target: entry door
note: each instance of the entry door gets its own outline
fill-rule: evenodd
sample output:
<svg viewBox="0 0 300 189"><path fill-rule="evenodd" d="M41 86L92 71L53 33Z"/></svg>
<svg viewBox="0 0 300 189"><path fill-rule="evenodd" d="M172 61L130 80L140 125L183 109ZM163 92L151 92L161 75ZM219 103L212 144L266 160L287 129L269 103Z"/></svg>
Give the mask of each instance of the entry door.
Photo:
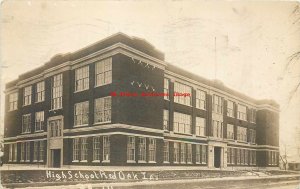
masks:
<svg viewBox="0 0 300 189"><path fill-rule="evenodd" d="M221 161L220 163L221 157L221 147L214 147L214 167L219 168L220 168L220 165Z"/></svg>
<svg viewBox="0 0 300 189"><path fill-rule="evenodd" d="M53 156L52 155L53 159L53 167L60 167L61 163L60 160L61 162L61 150L59 149L54 149L52 150Z"/></svg>

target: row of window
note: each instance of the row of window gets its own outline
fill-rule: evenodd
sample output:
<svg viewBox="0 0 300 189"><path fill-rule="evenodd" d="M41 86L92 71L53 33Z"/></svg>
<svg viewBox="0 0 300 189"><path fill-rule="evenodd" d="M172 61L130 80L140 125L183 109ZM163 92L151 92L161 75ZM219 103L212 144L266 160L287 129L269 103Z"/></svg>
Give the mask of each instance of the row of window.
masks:
<svg viewBox="0 0 300 189"><path fill-rule="evenodd" d="M100 61L95 64L95 86L99 86L111 83L112 81L112 58L108 58ZM62 104L63 82L63 74L59 74L51 77L51 109L58 109L62 108ZM85 66L75 70L75 92L80 91L87 90L89 87L89 66ZM45 100L45 81L41 81L36 84L35 93L35 102L41 102ZM32 101L32 86L28 86L23 89L23 106L31 105ZM16 92L9 95L9 111L16 110L18 105L18 93Z"/></svg>
<svg viewBox="0 0 300 189"><path fill-rule="evenodd" d="M278 165L278 152L272 151L268 151L268 156L267 154L268 160L268 165Z"/></svg>
<svg viewBox="0 0 300 189"><path fill-rule="evenodd" d="M177 112L174 112L173 131L177 133L188 134L192 134L192 129L191 131L192 124L191 115L181 113ZM196 117L195 132L196 136L207 136L206 129L206 118ZM212 122L212 126L213 136L217 138L223 138L223 122L217 120L213 120ZM247 132L247 128L237 126L237 140L246 142L248 141ZM164 110L163 114L163 124L164 130L169 130L169 124L170 126L169 117L169 112L168 110ZM230 139L234 139L234 125L230 124L227 124L227 138ZM254 143L256 142L256 131L252 129L249 129L249 142Z"/></svg>
<svg viewBox="0 0 300 189"><path fill-rule="evenodd" d="M45 142L46 141L34 141L33 144L33 162L43 162L44 160L44 154L46 149ZM31 158L31 151L32 145L31 147L30 142L21 142L20 145L20 162L29 162ZM9 161L11 162L15 162L17 161L17 157L18 149L17 143L12 143L10 144L9 145Z"/></svg>
<svg viewBox="0 0 300 189"><path fill-rule="evenodd" d="M189 86L175 81L174 86L174 94L179 93L187 93L191 95L189 96L174 96L174 102L177 103L186 105L191 106L192 96L192 87ZM212 100L212 111L216 113L221 114L223 113L223 104L224 100L223 97L217 95L213 95ZM196 108L206 110L206 92L198 89L196 91ZM238 119L247 121L247 107L243 105L239 104L238 103L237 112L237 117ZM227 103L227 116L231 117L235 117L234 112L234 104L236 104L232 101L228 100ZM256 111L253 109L249 109L249 121L251 122L255 122L256 118ZM169 79L165 78L164 81L164 93L169 94L169 87L170 83ZM169 95L165 95L164 98L169 101Z"/></svg>
<svg viewBox="0 0 300 189"><path fill-rule="evenodd" d="M228 148L227 151L227 164L230 165L256 165L256 151L254 150L243 149L235 148Z"/></svg>

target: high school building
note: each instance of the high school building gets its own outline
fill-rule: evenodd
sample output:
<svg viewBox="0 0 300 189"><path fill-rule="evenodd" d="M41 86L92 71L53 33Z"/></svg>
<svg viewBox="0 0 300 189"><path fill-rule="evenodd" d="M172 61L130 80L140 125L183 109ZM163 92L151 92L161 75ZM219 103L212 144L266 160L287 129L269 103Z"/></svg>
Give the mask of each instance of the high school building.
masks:
<svg viewBox="0 0 300 189"><path fill-rule="evenodd" d="M41 67L20 75L18 79L6 84L5 97L5 163L10 164L44 164L49 167L74 166L82 165L88 166L123 165L176 166L200 166L209 168L272 167L278 167L279 135L279 107L276 102L269 100L256 100L226 87L220 82L205 79L169 64L164 59L164 54L142 39L119 33L72 53L55 56ZM143 93L161 94L157 96L139 96Z"/></svg>

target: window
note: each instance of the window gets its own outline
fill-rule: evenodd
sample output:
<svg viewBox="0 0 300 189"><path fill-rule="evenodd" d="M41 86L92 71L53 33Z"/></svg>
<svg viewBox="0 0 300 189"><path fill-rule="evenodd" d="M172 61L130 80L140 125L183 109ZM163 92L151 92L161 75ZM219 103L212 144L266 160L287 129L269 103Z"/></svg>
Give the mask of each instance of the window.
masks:
<svg viewBox="0 0 300 189"><path fill-rule="evenodd" d="M17 160L17 143L14 143L9 145L12 145L12 161L16 162Z"/></svg>
<svg viewBox="0 0 300 189"><path fill-rule="evenodd" d="M245 159L245 161L244 161L246 165L250 164L248 162L248 150L245 150L245 155L244 153L245 157L244 155Z"/></svg>
<svg viewBox="0 0 300 189"><path fill-rule="evenodd" d="M181 147L180 152L181 156L180 154L181 163L186 163L186 144L184 143L180 143L180 149Z"/></svg>
<svg viewBox="0 0 300 189"><path fill-rule="evenodd" d="M192 144L187 144L187 163L192 163Z"/></svg>
<svg viewBox="0 0 300 189"><path fill-rule="evenodd" d="M196 145L196 163L199 164L201 163L201 145Z"/></svg>
<svg viewBox="0 0 300 189"><path fill-rule="evenodd" d="M39 149L39 147L38 149L39 145L38 147L39 141L34 141L34 148L33 161L38 161Z"/></svg>
<svg viewBox="0 0 300 189"><path fill-rule="evenodd" d="M30 142L25 142L25 149L26 153L25 157L25 161L30 161Z"/></svg>
<svg viewBox="0 0 300 189"><path fill-rule="evenodd" d="M127 161L135 161L135 137L131 136L129 136L127 142Z"/></svg>
<svg viewBox="0 0 300 189"><path fill-rule="evenodd" d="M44 101L45 97L45 82L43 81L36 84L36 89L35 102L40 102Z"/></svg>
<svg viewBox="0 0 300 189"><path fill-rule="evenodd" d="M240 165L241 163L241 162L240 159L241 161L241 157L240 150L242 149L236 149L236 155L237 165Z"/></svg>
<svg viewBox="0 0 300 189"><path fill-rule="evenodd" d="M237 139L238 141L242 141L247 142L247 128L239 127L238 125L237 130Z"/></svg>
<svg viewBox="0 0 300 189"><path fill-rule="evenodd" d="M59 120L53 120L49 121L49 133L50 137L60 137L62 134L62 120L58 119Z"/></svg>
<svg viewBox="0 0 300 189"><path fill-rule="evenodd" d="M44 128L43 129L44 125L44 111L39 111L41 112L36 112L35 115L35 131L42 131Z"/></svg>
<svg viewBox="0 0 300 189"><path fill-rule="evenodd" d="M81 161L87 161L88 151L88 147L87 138L81 138Z"/></svg>
<svg viewBox="0 0 300 189"><path fill-rule="evenodd" d="M139 161L146 161L146 138L142 137L140 137L139 140Z"/></svg>
<svg viewBox="0 0 300 189"><path fill-rule="evenodd" d="M168 110L164 110L163 113L163 124L164 130L169 130L169 111Z"/></svg>
<svg viewBox="0 0 300 189"><path fill-rule="evenodd" d="M250 112L250 116L249 121L253 123L256 123L256 110L255 109L251 109Z"/></svg>
<svg viewBox="0 0 300 189"><path fill-rule="evenodd" d="M24 106L29 105L31 104L31 100L32 90L32 86L29 86L24 88L24 93L23 104Z"/></svg>
<svg viewBox="0 0 300 189"><path fill-rule="evenodd" d="M213 136L217 138L223 138L223 123L220 121L213 120Z"/></svg>
<svg viewBox="0 0 300 189"><path fill-rule="evenodd" d="M75 72L75 91L81 91L85 90L89 88L89 66L84 66L84 67L76 69Z"/></svg>
<svg viewBox="0 0 300 189"><path fill-rule="evenodd" d="M44 141L40 141L39 144L39 161L42 162L44 161Z"/></svg>
<svg viewBox="0 0 300 189"><path fill-rule="evenodd" d="M234 164L235 160L235 152L234 148L228 148L227 151L227 164L232 164L230 165Z"/></svg>
<svg viewBox="0 0 300 189"><path fill-rule="evenodd" d="M207 146L205 145L201 145L201 160L202 164L206 164L207 162Z"/></svg>
<svg viewBox="0 0 300 189"><path fill-rule="evenodd" d="M191 116L189 115L176 112L174 112L174 132L180 133L191 134Z"/></svg>
<svg viewBox="0 0 300 189"><path fill-rule="evenodd" d="M155 162L156 160L156 140L151 138L149 140L149 162Z"/></svg>
<svg viewBox="0 0 300 189"><path fill-rule="evenodd" d="M227 124L227 139L234 139L234 125L230 124Z"/></svg>
<svg viewBox="0 0 300 189"><path fill-rule="evenodd" d="M62 96L63 90L62 79L62 74L58 74L58 75L53 76L52 81L52 94L51 107L53 110L56 109L61 109L62 107Z"/></svg>
<svg viewBox="0 0 300 189"><path fill-rule="evenodd" d="M244 149L240 149L240 163L243 164L244 164Z"/></svg>
<svg viewBox="0 0 300 189"><path fill-rule="evenodd" d="M13 155L13 145L11 144L9 144L9 161L12 161Z"/></svg>
<svg viewBox="0 0 300 189"><path fill-rule="evenodd" d="M254 150L250 150L249 153L250 153L249 155L250 161L249 159L250 165L256 165L256 151Z"/></svg>
<svg viewBox="0 0 300 189"><path fill-rule="evenodd" d="M23 143L25 142L21 143L21 148L20 161L24 161L25 159L25 143Z"/></svg>
<svg viewBox="0 0 300 189"><path fill-rule="evenodd" d="M95 66L95 70L96 86L99 86L111 83L112 81L112 58L107 58L109 59L101 60L101 61L96 63Z"/></svg>
<svg viewBox="0 0 300 189"><path fill-rule="evenodd" d="M87 100L86 102L76 103L74 106L74 124L75 126L86 125L88 124L88 119L89 107L89 103Z"/></svg>
<svg viewBox="0 0 300 189"><path fill-rule="evenodd" d="M227 116L230 117L234 117L234 102L229 100L227 102Z"/></svg>
<svg viewBox="0 0 300 189"><path fill-rule="evenodd" d="M192 88L189 86L176 82L174 84L174 102L177 103L190 106L191 104L191 94ZM187 96L181 96L177 94L183 94L181 93L190 94Z"/></svg>
<svg viewBox="0 0 300 189"><path fill-rule="evenodd" d="M175 142L174 143L174 163L178 163L179 161L179 143Z"/></svg>
<svg viewBox="0 0 300 189"><path fill-rule="evenodd" d="M74 138L73 141L73 161L79 161L79 139L81 138Z"/></svg>
<svg viewBox="0 0 300 189"><path fill-rule="evenodd" d="M217 95L213 95L213 100L212 98L213 102L213 106L212 109L213 107L213 112L220 114L224 113L223 112L223 98Z"/></svg>
<svg viewBox="0 0 300 189"><path fill-rule="evenodd" d="M18 102L18 94L16 91L15 93L9 94L9 111L17 110Z"/></svg>
<svg viewBox="0 0 300 189"><path fill-rule="evenodd" d="M268 165L277 165L277 152L273 151L269 151L268 156Z"/></svg>
<svg viewBox="0 0 300 189"><path fill-rule="evenodd" d="M93 161L100 161L100 137L93 137Z"/></svg>
<svg viewBox="0 0 300 189"><path fill-rule="evenodd" d="M103 122L107 122L111 121L111 97L103 97L105 98L101 98L95 99L95 109L94 122L96 123Z"/></svg>
<svg viewBox="0 0 300 189"><path fill-rule="evenodd" d="M30 133L31 131L31 114L25 114L27 115L23 115L22 118L22 133Z"/></svg>
<svg viewBox="0 0 300 189"><path fill-rule="evenodd" d="M164 162L169 162L169 142L168 141L164 141Z"/></svg>
<svg viewBox="0 0 300 189"><path fill-rule="evenodd" d="M252 129L250 129L249 132L249 136L250 138L249 139L251 143L256 143L256 131Z"/></svg>
<svg viewBox="0 0 300 189"><path fill-rule="evenodd" d="M103 139L103 161L109 162L110 160L110 140L109 136L104 136Z"/></svg>
<svg viewBox="0 0 300 189"><path fill-rule="evenodd" d="M197 117L196 118L196 135L201 136L206 136L206 122L205 118Z"/></svg>
<svg viewBox="0 0 300 189"><path fill-rule="evenodd" d="M239 104L238 103L238 108L237 117L238 119L246 121L247 119L246 112L246 108L247 110L246 106Z"/></svg>
<svg viewBox="0 0 300 189"><path fill-rule="evenodd" d="M165 96L164 94L164 99L169 100L169 79L165 78L164 78L164 92Z"/></svg>
<svg viewBox="0 0 300 189"><path fill-rule="evenodd" d="M205 92L201 90L197 90L196 93L196 108L202 109L205 110L206 108L206 92Z"/></svg>

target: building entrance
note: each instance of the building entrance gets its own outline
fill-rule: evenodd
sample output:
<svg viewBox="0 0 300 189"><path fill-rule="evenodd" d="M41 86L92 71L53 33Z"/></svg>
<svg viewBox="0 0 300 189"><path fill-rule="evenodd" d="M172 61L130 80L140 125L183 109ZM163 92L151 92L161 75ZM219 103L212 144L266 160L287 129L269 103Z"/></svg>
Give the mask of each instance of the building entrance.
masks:
<svg viewBox="0 0 300 189"><path fill-rule="evenodd" d="M220 168L221 162L221 147L214 147L214 167L216 168Z"/></svg>
<svg viewBox="0 0 300 189"><path fill-rule="evenodd" d="M61 163L61 150L59 149L53 149L52 151L51 149L52 155L52 167L60 167Z"/></svg>

